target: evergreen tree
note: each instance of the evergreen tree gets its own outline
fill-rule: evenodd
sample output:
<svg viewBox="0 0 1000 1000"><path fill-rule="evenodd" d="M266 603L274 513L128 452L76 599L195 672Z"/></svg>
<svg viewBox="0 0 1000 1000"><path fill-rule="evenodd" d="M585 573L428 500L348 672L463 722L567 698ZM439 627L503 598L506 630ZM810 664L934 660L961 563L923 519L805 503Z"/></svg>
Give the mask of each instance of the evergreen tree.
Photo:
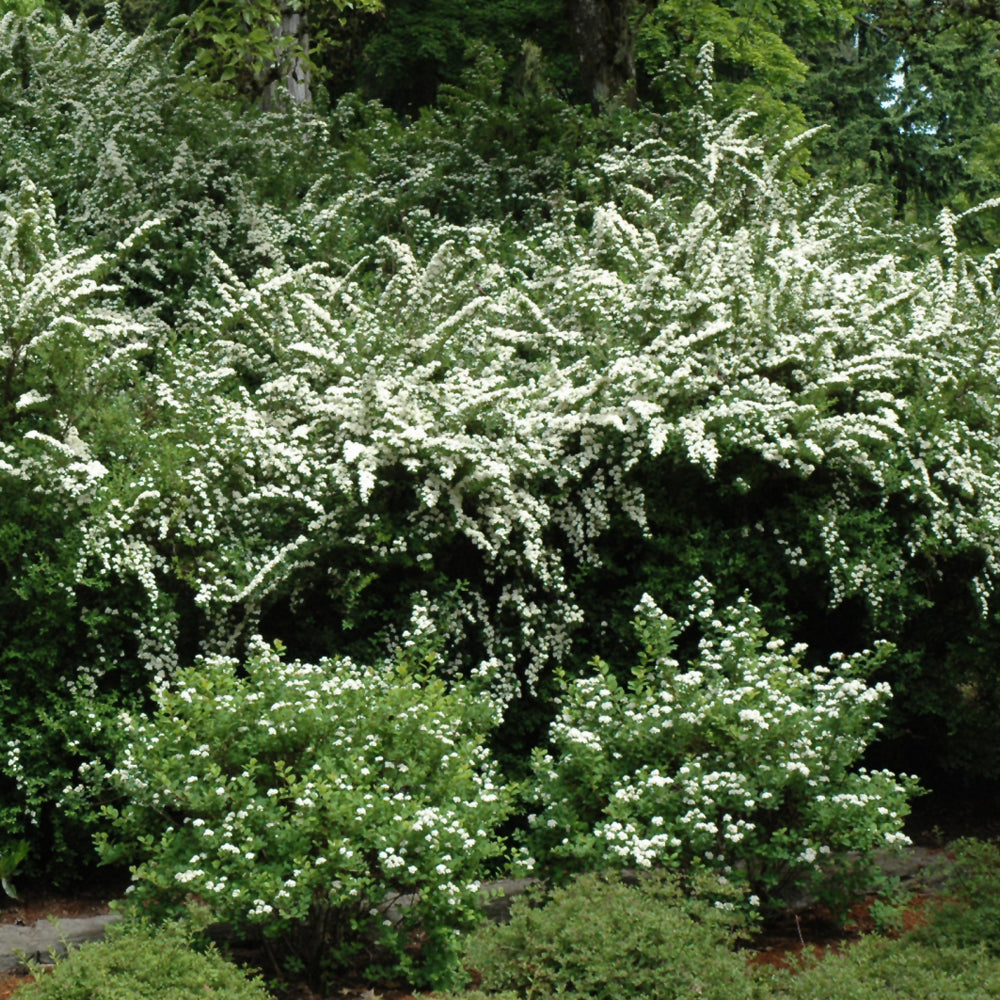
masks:
<svg viewBox="0 0 1000 1000"><path fill-rule="evenodd" d="M995 166L1000 140L1000 22L996 4L892 0L883 0L860 13L835 46L815 46L804 55L811 68L802 96L803 107L811 121L829 123L830 131L817 144L815 164L846 180L875 182L889 189L898 214L912 221L928 222L946 205L961 210L1000 194L1000 173ZM1000 219L980 212L968 237L995 245L1000 238Z"/></svg>

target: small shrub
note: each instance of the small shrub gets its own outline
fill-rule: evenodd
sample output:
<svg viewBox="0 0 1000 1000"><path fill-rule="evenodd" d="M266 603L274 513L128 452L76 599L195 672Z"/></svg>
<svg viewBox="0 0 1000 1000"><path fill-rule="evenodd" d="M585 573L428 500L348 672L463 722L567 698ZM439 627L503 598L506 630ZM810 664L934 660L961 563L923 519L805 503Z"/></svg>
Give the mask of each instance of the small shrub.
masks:
<svg viewBox="0 0 1000 1000"><path fill-rule="evenodd" d="M829 954L815 965L793 975L779 976L772 982L774 1000L897 1000L902 997L941 1000L981 1000L1000 996L1000 962L979 948L923 947L909 941L889 941L877 938L867 938L852 946L842 955Z"/></svg>
<svg viewBox="0 0 1000 1000"><path fill-rule="evenodd" d="M803 646L786 650L782 640L767 637L757 610L744 598L729 608L717 608L709 584L699 582L689 621L701 634L697 656L684 670L672 654L678 625L645 596L636 609L642 656L629 684L621 685L607 664L596 661L597 672L570 684L549 734L552 751L537 750L533 759L536 803L529 845L541 861L555 867L678 865L687 870L712 869L727 877L738 868L748 881L750 906L776 898L790 886L807 886L835 905L868 882L874 849L909 842L901 830L913 781L883 771L871 772L854 766L879 727L878 719L891 692L884 683L869 687L862 678L888 653L886 647L847 658L838 653L827 667L802 668Z"/></svg>
<svg viewBox="0 0 1000 1000"><path fill-rule="evenodd" d="M481 994L526 997L562 997L566 1000L600 1000L604 998L663 999L697 996L703 1000L732 1000L753 995L754 987L742 957L730 950L734 929L728 914L700 898L685 895L672 879L659 875L639 879L634 885L587 874L565 888L552 890L541 905L526 899L515 900L510 924L483 926L471 940L466 955L467 964L481 977Z"/></svg>
<svg viewBox="0 0 1000 1000"><path fill-rule="evenodd" d="M222 1000L265 1000L269 995L262 984L212 950L199 953L176 927L155 930L142 923L111 929L106 940L71 950L66 958L59 960L51 973L40 975L36 982L20 987L18 994L28 1000L195 1000L214 998Z"/></svg>
<svg viewBox="0 0 1000 1000"><path fill-rule="evenodd" d="M133 862L135 907L156 916L180 916L193 904L200 920L228 922L240 933L262 935L280 954L279 964L321 982L329 972L382 959L392 971L435 986L448 982L458 970L458 932L478 917L478 895L485 864L503 853L495 828L507 815L508 803L482 740L494 717L491 702L463 689L447 690L442 681L428 678L416 646L388 664L364 667L347 660L285 663L275 650L259 649L243 667L224 657L206 659L157 692L158 709L152 717L122 720L131 744L110 779L126 798L119 810L109 810L114 832L100 843L104 858ZM418 930L423 941L417 961L408 950ZM407 906L389 907L407 896Z"/></svg>
<svg viewBox="0 0 1000 1000"><path fill-rule="evenodd" d="M949 875L945 891L946 899L934 913L930 923L916 932L916 937L923 942L943 947L982 947L993 956L1000 957L1000 847L995 843L966 839L953 844L954 863Z"/></svg>

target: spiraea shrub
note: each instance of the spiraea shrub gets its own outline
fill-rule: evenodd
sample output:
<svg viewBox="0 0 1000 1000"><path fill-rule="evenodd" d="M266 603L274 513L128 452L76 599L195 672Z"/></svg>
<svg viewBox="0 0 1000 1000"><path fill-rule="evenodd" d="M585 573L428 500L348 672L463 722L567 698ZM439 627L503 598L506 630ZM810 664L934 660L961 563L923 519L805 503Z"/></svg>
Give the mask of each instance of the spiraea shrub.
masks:
<svg viewBox="0 0 1000 1000"><path fill-rule="evenodd" d="M4 319L3 497L3 683L21 691L35 666L56 680L8 731L4 825L19 838L41 805L56 828L71 813L54 788L84 784L78 765L112 750L113 732L91 725L78 756L79 708L60 693L77 691L102 718L203 655L246 656L251 635L282 639L305 661L344 653L367 663L404 645L413 620L435 619L442 639L440 672L483 679L508 706L526 691L543 692L556 664L579 676L585 655L626 663L635 650L627 613L645 591L663 608L684 607L692 579L711 578L728 604L748 589L774 630L832 652L837 628L859 637L854 649L888 636L899 654L879 666L911 725L971 734L980 772L1000 760L990 715L999 698L993 653L998 524L995 263L962 255L951 215L919 241L881 224L861 193L798 187L785 178L799 147L754 135L749 117L697 119L698 141L679 148L659 119L597 149L592 161L525 177L545 197L495 202L482 75L447 96L475 107L478 155L463 162L459 192L436 169L465 155L433 114L406 128L381 109L351 98L334 111L273 114L214 99L181 75L155 37L129 38L109 15L102 26L0 18L4 258L13 262L26 216L15 195L25 177L51 197L37 241L42 278L11 264L3 279L18 312ZM27 349L34 307L48 295L54 330ZM525 730L545 730L545 702ZM95 304L118 317L88 319Z"/></svg>
<svg viewBox="0 0 1000 1000"><path fill-rule="evenodd" d="M123 718L128 746L107 778L119 804L107 808L110 830L102 839L102 858L129 862L133 870L132 902L142 914L179 917L193 907L202 923L226 922L240 934L261 936L273 949L277 965L319 983L347 968L374 966L431 986L448 985L458 973L459 932L477 921L481 878L505 853L497 829L509 814L510 800L483 741L496 720L492 700L465 688L451 688L429 674L429 639L425 633L393 661L365 667L345 659L317 663L285 662L276 650L258 649L243 666L223 657L205 659L157 691L154 714Z"/></svg>
<svg viewBox="0 0 1000 1000"><path fill-rule="evenodd" d="M86 19L50 18L42 10L22 19L11 12L0 19L0 118L6 139L0 157L0 184L10 188L26 177L50 192L66 236L78 245L107 250L134 228L154 217L160 219L144 257L122 260L117 276L134 308L151 309L171 320L186 294L199 287L199 276L210 253L222 254L245 277L262 267L303 261L292 212L322 173L323 155L330 150L327 125L320 117L289 112L265 114L238 101L217 99L207 87L186 76L166 34L149 32L136 36L123 29L116 3L110 2L99 27L91 27Z"/></svg>
<svg viewBox="0 0 1000 1000"><path fill-rule="evenodd" d="M682 624L666 616L647 596L635 610L642 653L628 683L619 683L609 666L597 660L594 674L569 681L549 733L550 748L534 751L529 847L543 867L552 871L666 867L689 872L714 871L723 882L744 885L743 904L752 909L781 903L804 889L840 907L872 883L875 851L909 843L902 830L913 780L857 766L862 753L879 728L890 692L884 683L865 683L888 649L832 658L829 666L804 667L805 647L789 648L763 630L759 612L744 598L731 607L719 607L703 580ZM683 627L699 632L698 655L684 666L675 658L674 635Z"/></svg>
<svg viewBox="0 0 1000 1000"><path fill-rule="evenodd" d="M859 205L837 198L811 203L779 181L777 169L732 122L707 128L703 160L691 161L652 141L596 167L620 202L595 205L581 230L577 208L519 240L493 224L452 228L424 215L419 252L397 238L374 243L369 261L338 277L315 265L265 271L248 281L216 259L210 294L192 299L181 322L182 344L156 379L158 398L172 400L165 438L193 475L183 513L156 481L158 467L141 486L150 506L130 507L131 531L141 539L172 516L184 519L185 568L206 619L228 632L268 610L340 599L366 611L357 594L396 605L377 619L406 622L406 594L425 588L437 600L464 582L455 632L478 659L530 677L568 651L574 626L597 632L601 573L629 573L667 604L680 600L699 569L727 588L761 577L775 584L768 612L795 623L851 606L869 631L900 631L947 581L962 583L972 614L991 610L994 416L979 380L990 348L990 294L978 266L949 251L925 265L904 267L878 236L867 243Z"/></svg>
<svg viewBox="0 0 1000 1000"><path fill-rule="evenodd" d="M123 701L133 702L148 681L145 667L137 657L136 635L151 618L133 561L123 577L107 572L107 566L81 559L81 541L103 491L121 469L142 430L136 390L144 361L154 349L160 332L123 308L110 272L145 237L142 226L107 254L94 253L64 242L49 194L26 180L10 195L0 216L0 493L4 513L0 529L0 728L3 732L0 825L3 835L32 838L28 866L52 866L54 878L89 836L95 809L83 803L57 805L64 786L85 780L77 766L112 752L116 731L109 723ZM131 562L125 540L120 545L123 566Z"/></svg>

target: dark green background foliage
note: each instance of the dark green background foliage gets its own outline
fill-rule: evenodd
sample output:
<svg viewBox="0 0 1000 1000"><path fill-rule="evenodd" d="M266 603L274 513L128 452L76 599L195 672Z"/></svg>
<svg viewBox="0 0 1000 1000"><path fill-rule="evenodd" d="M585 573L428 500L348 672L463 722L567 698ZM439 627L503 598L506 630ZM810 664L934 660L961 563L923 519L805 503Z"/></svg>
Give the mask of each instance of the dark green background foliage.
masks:
<svg viewBox="0 0 1000 1000"><path fill-rule="evenodd" d="M340 74L330 73L333 90L357 89L397 110L411 115L434 102L441 84L457 84L476 47L486 43L496 46L510 68L505 80L496 80L496 98L502 85L528 87L541 83L543 69L569 80L572 70L565 54L568 45L561 7L550 0L497 0L491 3L477 3L466 0L388 0L381 16L375 15L354 28L349 50L355 58L348 64L333 47L329 57ZM540 53L544 62L523 53L524 42L530 42Z"/></svg>
<svg viewBox="0 0 1000 1000"><path fill-rule="evenodd" d="M997 11L989 4L915 3L891 0L861 14L836 44L817 47L810 54L811 72L803 91L803 106L811 119L828 123L831 130L817 140L815 166L832 170L847 180L873 181L890 189L898 213L919 221L930 221L945 203L959 210L993 197L997 193L996 154L1000 76ZM969 237L995 244L997 219L992 212L974 219Z"/></svg>

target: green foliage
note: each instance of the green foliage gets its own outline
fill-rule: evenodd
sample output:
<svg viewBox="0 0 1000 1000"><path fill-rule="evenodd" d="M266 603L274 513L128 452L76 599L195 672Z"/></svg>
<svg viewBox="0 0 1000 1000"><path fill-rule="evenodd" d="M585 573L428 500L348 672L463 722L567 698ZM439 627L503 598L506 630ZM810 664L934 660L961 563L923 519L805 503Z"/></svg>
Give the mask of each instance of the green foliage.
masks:
<svg viewBox="0 0 1000 1000"><path fill-rule="evenodd" d="M386 5L383 18L369 20L364 36L355 41L357 56L341 70L339 82L344 88L358 89L396 109L413 113L434 104L440 86L458 84L474 53L485 44L495 47L507 62L516 62L527 39L544 58L543 79L552 69L559 80L564 82L572 71L562 9L550 0L496 0L488 4L470 3L459 0L432 0L425 2L394 0ZM499 96L502 85L513 81L500 79L494 97ZM520 70L530 70L526 59Z"/></svg>
<svg viewBox="0 0 1000 1000"><path fill-rule="evenodd" d="M936 936L937 922L895 941L870 935L839 953L828 949L822 959L807 959L793 971L749 973L744 952L733 950L733 926L724 923L733 913L709 906L697 893L681 892L674 881L661 875L640 878L631 885L589 874L562 889L516 902L509 926L483 926L469 942L465 961L481 981L475 990L458 995L465 1000L561 995L586 999L609 996L666 997L691 995L806 1000L924 997L965 1000L1000 996L1000 963L979 941L969 938L966 945ZM978 853L982 875L996 860L995 847L990 857ZM975 907L992 902L977 891ZM990 886L980 881L982 890L995 891L995 869Z"/></svg>
<svg viewBox="0 0 1000 1000"><path fill-rule="evenodd" d="M774 982L774 996L798 999L836 997L852 998L913 996L940 997L949 1000L1000 996L1000 962L997 958L1000 935L1000 912L997 905L1000 851L995 843L967 840L953 844L953 857L944 862L949 878L942 898L930 902L924 912L929 921L895 941L869 938L849 947L843 954L829 954L820 962L806 963L805 970Z"/></svg>
<svg viewBox="0 0 1000 1000"><path fill-rule="evenodd" d="M466 963L482 979L476 993L462 996L542 997L557 996L578 1000L610 997L653 998L660 1000L693 996L731 1000L758 995L742 957L731 949L736 929L729 915L697 896L683 892L673 880L662 875L643 877L628 885L615 878L587 875L544 896L516 900L509 924L483 926L467 945Z"/></svg>
<svg viewBox="0 0 1000 1000"><path fill-rule="evenodd" d="M678 109L697 103L698 54L707 43L712 45L715 55L715 98L722 114L749 107L762 115L768 134L792 127L801 130L805 122L798 100L799 91L809 69L803 57L812 45L822 46L850 26L857 4L850 2L760 2L746 0L662 0L649 6L649 10L639 23L636 44L636 61L643 88L653 101Z"/></svg>
<svg viewBox="0 0 1000 1000"><path fill-rule="evenodd" d="M101 840L103 858L133 863L134 905L142 912L178 916L188 903L204 911L204 923L224 921L240 932L258 931L275 947L280 966L305 971L315 983L354 964L381 965L432 986L444 986L457 975L457 932L476 920L479 886L487 864L503 852L494 830L509 814L509 793L503 790L482 740L496 720L491 700L428 676L428 638L415 636L394 662L366 668L346 660L285 664L277 652L261 648L242 668L227 658L206 659L158 690L155 715L122 719L129 743L110 779L124 800L107 812L113 832ZM416 929L425 937L418 960L407 949Z"/></svg>
<svg viewBox="0 0 1000 1000"><path fill-rule="evenodd" d="M176 23L182 28L180 44L193 51L190 67L193 72L215 82L232 86L247 99L260 98L265 88L281 74L273 71L284 61L300 60L309 57L298 38L281 34L281 3L277 0L256 0L250 3L233 3L226 0L204 0L191 14L181 15Z"/></svg>
<svg viewBox="0 0 1000 1000"><path fill-rule="evenodd" d="M898 214L927 223L945 206L960 211L996 197L1000 190L991 152L996 143L995 124L1000 92L1000 64L997 59L999 24L995 5L911 3L904 0L879 0L845 28L839 40L815 43L804 56L813 68L799 99L810 120L826 122L831 130L817 142L815 165L853 181L871 181L891 192ZM996 210L970 217L965 224L969 241L995 247L999 233Z"/></svg>
<svg viewBox="0 0 1000 1000"><path fill-rule="evenodd" d="M805 970L776 978L770 993L775 999L802 1000L891 1000L901 997L933 997L937 1000L983 1000L1000 996L1000 961L977 948L924 947L906 940L894 941L870 937L850 946L842 955L830 954Z"/></svg>
<svg viewBox="0 0 1000 1000"><path fill-rule="evenodd" d="M214 83L230 87L247 99L261 98L269 86L285 77L296 64L311 75L318 68L312 57L312 49L318 42L321 48L329 36L323 25L330 20L342 20L345 10L369 13L381 10L382 0L257 0L236 3L231 0L203 0L192 12L179 15L171 24L180 29L176 44L191 57L187 67L189 71ZM294 19L290 15L301 15L309 21Z"/></svg>
<svg viewBox="0 0 1000 1000"><path fill-rule="evenodd" d="M0 479L5 517L0 529L0 721L6 741L0 828L6 836L30 836L35 844L30 864L59 867L81 848L81 826L93 822L94 808L61 809L62 788L77 781L77 764L113 753L114 730L103 728L107 716L136 697L144 682L134 663L134 628L149 612L130 585L103 573L79 551L86 512L109 473L108 449L122 445L136 416L125 394L137 382L139 366L151 348L150 328L114 303L115 287L107 278L116 261L131 252L143 233L139 230L106 255L63 250L50 197L25 181L0 218Z"/></svg>
<svg viewBox="0 0 1000 1000"><path fill-rule="evenodd" d="M332 110L323 173L299 206L296 216L303 223L301 236L316 257L354 263L379 236L398 237L418 251L432 253L440 241L439 227L442 222L467 227L490 221L503 227L507 241L552 218L553 212L570 201L586 201L593 197L594 183L591 166L595 158L616 145L654 135L674 134L675 123L622 110L618 116L596 118L553 93L538 74L515 66L492 44L469 45L458 82L440 84L436 103L405 123L379 104L348 94Z"/></svg>
<svg viewBox="0 0 1000 1000"><path fill-rule="evenodd" d="M7 895L12 898L18 898L17 891L12 881L20 866L28 855L29 846L27 841L19 841L8 846L0 856L0 886Z"/></svg>
<svg viewBox="0 0 1000 1000"><path fill-rule="evenodd" d="M995 958L1000 956L1000 847L995 842L961 840L950 847L955 859L949 863L946 897L933 912L931 922L915 932L916 939L933 947L982 949Z"/></svg>
<svg viewBox="0 0 1000 1000"><path fill-rule="evenodd" d="M478 47L461 82L441 86L439 105L403 124L381 106L349 96L333 109L274 113L214 99L151 34L132 38L111 9L100 27L7 14L0 21L0 181L4 204L0 574L6 740L2 831L82 846L61 791L87 782L79 766L112 753L116 736L105 721L202 654L243 656L254 632L286 640L296 656L359 655L366 663L402 646L414 620L434 618L443 638L440 672L485 678L505 704L531 692L507 717L514 757L547 725L553 667L580 674L579 648L625 663L634 646L624 611L649 592L660 606L682 606L693 578L713 578L725 603L750 589L771 629L829 653L847 629L861 647L888 636L900 653L880 668L897 691L896 728L961 732L967 761L984 772L1000 759L992 718L1000 697L994 620L998 557L995 259L969 260L958 247L974 216L942 215L938 232L897 230L858 192L794 185L806 143L748 133L748 115L718 119L709 74L698 78L704 102L678 121L623 109L596 120L551 94L536 51L514 68L495 48Z"/></svg>
<svg viewBox="0 0 1000 1000"><path fill-rule="evenodd" d="M269 996L262 983L224 959L213 950L202 953L194 950L188 937L176 927L153 929L143 922L110 928L108 940L71 949L67 957L58 960L53 971L39 974L36 982L25 985L18 990L25 998L72 1000L200 1000L211 997L233 1000L266 1000Z"/></svg>
<svg viewBox="0 0 1000 1000"><path fill-rule="evenodd" d="M44 0L0 0L0 15L5 15L12 12L20 17L26 17L38 11L51 11L51 5Z"/></svg>
<svg viewBox="0 0 1000 1000"><path fill-rule="evenodd" d="M871 881L876 849L908 842L901 830L913 781L856 767L879 722L889 691L884 684L868 687L863 680L889 651L832 657L830 667L802 668L803 646L788 651L762 628L759 612L744 599L731 608L719 608L702 580L683 624L666 617L647 596L636 609L641 654L628 685L619 684L607 664L596 661L597 673L570 683L549 732L550 752L535 750L530 849L546 868L667 865L687 871L707 869L746 883L750 907L777 903L791 890L805 888L842 907ZM689 626L699 631L698 657L683 668L674 656L674 634Z"/></svg>
<svg viewBox="0 0 1000 1000"><path fill-rule="evenodd" d="M116 3L109 3L105 0L56 0L51 6L57 11L75 21L82 19L91 26L100 26L108 13L113 18L120 17L121 23L132 35L141 35L145 30L156 31L164 29L174 17L189 12L198 5L198 0L120 0Z"/></svg>

